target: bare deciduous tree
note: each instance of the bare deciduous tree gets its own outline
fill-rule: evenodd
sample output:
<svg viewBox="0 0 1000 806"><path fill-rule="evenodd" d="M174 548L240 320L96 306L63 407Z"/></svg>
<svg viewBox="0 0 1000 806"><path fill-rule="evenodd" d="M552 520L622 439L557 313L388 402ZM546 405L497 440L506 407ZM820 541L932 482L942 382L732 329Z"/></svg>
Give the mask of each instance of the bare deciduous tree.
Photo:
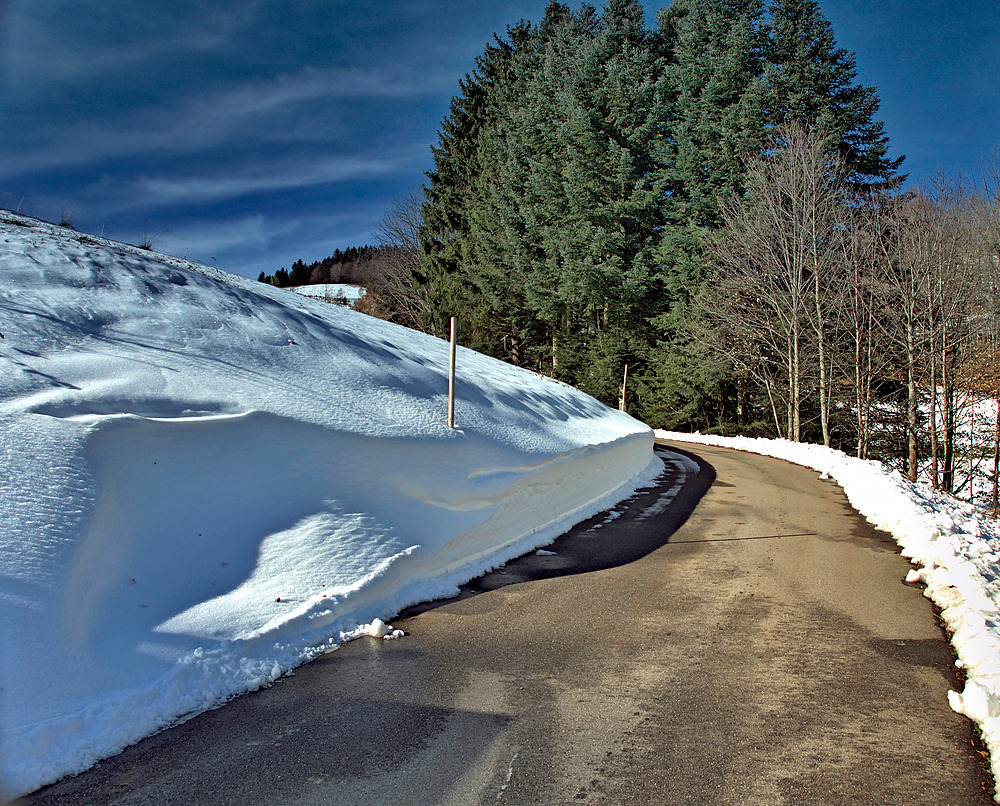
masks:
<svg viewBox="0 0 1000 806"><path fill-rule="evenodd" d="M1000 157L984 169L983 188L975 189L965 180L940 174L929 188L899 194L873 190L865 198L847 193L838 160L814 133L792 128L780 131L771 152L747 173L747 193L722 204L722 226L709 241L716 273L700 294L701 341L730 362L732 374L756 382L770 409L777 435L798 441L805 436L831 444L833 413L839 412L837 438L842 445L849 431L856 431L858 457L868 457L878 435L878 457L899 462L913 481L927 473L934 486L975 500L985 477L992 479L994 500L1000 496L1000 411L993 413L991 434L985 435L981 409L985 396L1000 400L1000 201Z"/></svg>
<svg viewBox="0 0 1000 806"><path fill-rule="evenodd" d="M420 190L411 189L393 203L378 224L377 229L380 248L368 266L366 282L368 293L359 309L376 316L416 329L425 330L429 307L424 290L413 280L413 271L420 266L420 248L418 236L421 223L421 208L423 196Z"/></svg>
<svg viewBox="0 0 1000 806"><path fill-rule="evenodd" d="M823 138L796 125L779 130L771 153L748 172L746 195L722 204L723 227L710 244L718 274L703 302L707 317L724 336L715 344L765 384L779 433L796 442L802 439L802 412L810 378L806 367L815 368L816 395L824 443L830 444L830 406L832 395L832 354L828 345L830 301L838 282L833 275L840 270L839 246L844 174L839 159ZM781 361L783 381L779 386L772 367ZM806 351L813 351L816 361L809 361ZM777 412L780 401L783 417Z"/></svg>

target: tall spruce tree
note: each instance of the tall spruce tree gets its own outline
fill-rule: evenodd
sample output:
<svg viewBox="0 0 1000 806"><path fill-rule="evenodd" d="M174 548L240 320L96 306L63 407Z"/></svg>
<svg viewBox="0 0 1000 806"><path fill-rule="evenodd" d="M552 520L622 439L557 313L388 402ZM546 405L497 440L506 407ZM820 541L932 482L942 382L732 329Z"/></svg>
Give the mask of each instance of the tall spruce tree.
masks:
<svg viewBox="0 0 1000 806"><path fill-rule="evenodd" d="M500 350L496 337L503 337L506 356L573 381L608 400L617 396L617 375L643 348L642 325L658 301L655 251L663 234L665 185L662 162L663 78L644 25L642 5L634 0L614 0L600 17L587 5L576 15L563 4L550 2L542 22L518 53L515 78L504 91L503 111L479 140L480 171L474 200L469 203L465 274L487 304L498 333L489 342L492 350Z"/></svg>
<svg viewBox="0 0 1000 806"><path fill-rule="evenodd" d="M593 81L591 123L593 150L576 150L571 159L592 197L578 213L588 217L590 244L590 298L595 301L587 317L587 347L580 382L588 391L612 403L617 398L619 381L627 363L633 373L642 371L653 342L652 323L663 307L663 280L657 256L668 221L668 152L664 122L668 115L669 93L663 55L655 46L651 32L645 27L643 6L633 0L611 0L603 15L591 58Z"/></svg>
<svg viewBox="0 0 1000 806"><path fill-rule="evenodd" d="M874 119L880 105L877 90L857 83L856 61L852 52L837 47L832 27L814 0L771 0L769 8L770 18L766 53L768 96L767 120L774 126L795 122L811 130L828 133L836 147L856 186L897 184L905 178L895 176L904 158L888 159L888 139L882 122Z"/></svg>
<svg viewBox="0 0 1000 806"><path fill-rule="evenodd" d="M658 257L664 276L664 291L669 297L672 325L676 325L703 276L702 231L718 223L720 200L740 191L748 160L758 156L766 139L763 115L762 53L764 48L761 0L677 0L658 15L658 42L663 54L670 104L663 121L670 153L668 159L666 214L675 226L665 233Z"/></svg>
<svg viewBox="0 0 1000 806"><path fill-rule="evenodd" d="M829 25L811 0L770 0L768 16L761 0L674 0L650 32L639 0L609 0L601 14L586 4L574 13L566 4L550 0L538 26L521 23L488 47L464 81L441 130L423 211L421 281L439 333L448 314L461 314L468 345L573 382L609 403L617 402L619 378L627 362L639 399L631 395L632 410L661 424L674 410L702 428L742 411L746 396L724 366L708 364L687 330L690 301L708 274L704 234L720 225L720 200L743 193L747 165L767 148L769 130L788 120L833 133L857 183L890 182L900 161L889 160L874 90L856 86L853 56L835 47Z"/></svg>
<svg viewBox="0 0 1000 806"><path fill-rule="evenodd" d="M558 135L566 124L567 107L572 106L572 95L562 96L567 76L577 74L571 66L587 45L588 34L578 18L563 4L550 2L540 25L532 31L519 49L510 81L500 90L500 112L480 139L478 152L481 162L474 199L470 199L464 273L485 304L482 333L483 348L517 363L543 369L552 365L543 359L557 339L556 333L563 316L565 283L544 249L549 230L566 217L559 205L562 165Z"/></svg>
<svg viewBox="0 0 1000 806"><path fill-rule="evenodd" d="M670 53L669 79L672 90L672 103L666 123L675 153L669 182L678 223L689 223L703 228L717 225L719 198L740 191L748 160L759 154L766 140L763 116L764 87L762 82L764 38L762 0L676 0L658 15L661 42Z"/></svg>
<svg viewBox="0 0 1000 806"><path fill-rule="evenodd" d="M501 112L499 94L514 79L513 66L517 54L529 33L529 26L522 23L507 30L509 40L497 38L476 61L476 70L459 82L461 94L452 99L450 113L442 122L438 146L432 149L435 166L428 174L429 183L425 188L426 201L422 211L423 222L419 234L422 257L420 268L414 278L427 289L431 307L429 326L433 332L444 332L447 318L477 305L462 275L463 255L470 226L468 216L481 166L480 139Z"/></svg>
<svg viewBox="0 0 1000 806"><path fill-rule="evenodd" d="M731 406L725 371L694 343L688 328L690 303L707 274L704 233L718 225L720 201L741 191L747 164L759 154L765 141L763 66L764 34L762 0L677 0L658 14L657 44L665 70L670 105L662 123L666 134L668 195L663 203L670 226L665 227L656 259L661 279L661 297L658 315L652 320L656 332L655 345L643 370L636 374L637 413L655 424L704 428L715 426Z"/></svg>

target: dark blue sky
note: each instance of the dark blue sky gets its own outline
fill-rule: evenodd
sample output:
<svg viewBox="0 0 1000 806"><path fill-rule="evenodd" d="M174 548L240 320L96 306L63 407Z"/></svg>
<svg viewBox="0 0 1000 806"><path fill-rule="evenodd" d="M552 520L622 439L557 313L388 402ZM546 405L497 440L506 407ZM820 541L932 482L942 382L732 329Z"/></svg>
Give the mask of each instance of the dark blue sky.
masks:
<svg viewBox="0 0 1000 806"><path fill-rule="evenodd" d="M374 227L392 201L423 182L438 129L458 82L493 35L521 18L539 21L547 0L396 0L337 2L313 0L200 0L91 2L83 0L0 0L0 204L53 220L68 215L78 229L132 242L151 235L155 248L252 276L289 265L296 259L319 260L341 247L375 242ZM856 52L860 82L878 87L893 155L906 154L911 181L928 180L942 167L972 172L1000 143L1000 13L992 0L820 0L842 46ZM649 20L665 2L646 1Z"/></svg>

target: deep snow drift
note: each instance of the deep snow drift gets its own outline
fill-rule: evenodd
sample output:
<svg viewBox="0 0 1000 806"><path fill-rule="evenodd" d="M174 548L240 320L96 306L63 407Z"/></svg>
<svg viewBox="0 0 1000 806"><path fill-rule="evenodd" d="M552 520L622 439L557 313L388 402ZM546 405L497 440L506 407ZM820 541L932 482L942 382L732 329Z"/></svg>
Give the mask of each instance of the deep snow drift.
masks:
<svg viewBox="0 0 1000 806"><path fill-rule="evenodd" d="M0 492L0 601L4 610L0 657L0 798L13 797L89 765L171 721L272 681L305 660L411 603L450 594L464 581L549 541L575 523L625 497L659 472L649 428L565 385L461 349L455 431L446 427L448 344L336 306L193 264L0 212L0 460L5 481Z"/></svg>
<svg viewBox="0 0 1000 806"><path fill-rule="evenodd" d="M926 595L940 608L958 657L957 665L965 671L966 683L963 692L948 692L952 709L967 716L979 725L990 752L994 779L1000 782L1000 527L967 504L920 484L914 484L876 461L864 461L822 446L779 440L717 437L657 430L658 438L729 447L775 457L812 468L841 485L850 503L873 525L891 534L915 567L906 577L907 582L923 582Z"/></svg>

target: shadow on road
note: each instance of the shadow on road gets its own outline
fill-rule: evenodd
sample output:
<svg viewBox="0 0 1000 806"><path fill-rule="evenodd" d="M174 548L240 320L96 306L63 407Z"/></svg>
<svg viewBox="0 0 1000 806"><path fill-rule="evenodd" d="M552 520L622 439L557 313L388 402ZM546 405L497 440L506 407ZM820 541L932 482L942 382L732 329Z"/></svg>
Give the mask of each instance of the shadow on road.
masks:
<svg viewBox="0 0 1000 806"><path fill-rule="evenodd" d="M408 618L436 608L510 585L528 581L585 573L620 566L637 561L664 545L688 518L716 478L715 469L698 456L674 447L668 448L658 444L653 450L664 462L664 471L651 486L640 491L630 498L576 525L543 550L554 554L530 553L510 561L505 566L465 583L456 597L423 603L407 608L399 614L399 618Z"/></svg>
<svg viewBox="0 0 1000 806"><path fill-rule="evenodd" d="M123 806L165 806L169 804L212 803L222 806L256 804L401 804L422 802L413 792L447 792L459 785L463 773L484 764L482 754L510 724L510 716L409 701L400 692L399 680L420 681L430 673L425 655L403 647L387 647L373 640L359 642L296 668L294 678L279 680L276 685L240 697L223 708L206 712L147 738L77 776L70 777L13 802L10 806L89 806L96 803ZM389 772L415 762L438 743L447 749L444 761L417 768L406 776L391 776ZM438 673L436 685L440 690L442 677Z"/></svg>

